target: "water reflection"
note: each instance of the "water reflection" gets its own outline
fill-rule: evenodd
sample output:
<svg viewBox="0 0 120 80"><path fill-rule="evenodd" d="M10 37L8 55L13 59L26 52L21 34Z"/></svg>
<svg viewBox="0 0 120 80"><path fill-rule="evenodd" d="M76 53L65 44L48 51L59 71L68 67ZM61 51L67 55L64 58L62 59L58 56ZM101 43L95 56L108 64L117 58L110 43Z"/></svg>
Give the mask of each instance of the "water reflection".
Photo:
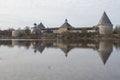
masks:
<svg viewBox="0 0 120 80"><path fill-rule="evenodd" d="M43 53L43 51L44 51L46 47L55 48L59 48L64 52L66 57L67 57L69 53L72 49L76 48L80 49L78 48L85 48L92 49L97 51L101 58L103 63L106 64L107 61L111 54L113 50L113 46L114 44L115 48L119 50L120 48L120 41L115 41L105 40L99 41L101 40L87 40L71 41L64 41L60 40L52 41L39 41L41 40L36 41L28 40L30 41L23 40L19 41L21 40L8 40L4 41L6 40L1 40L0 42L0 46L6 46L11 47L11 48L16 46L21 47L25 47L23 48L29 49L29 48L33 49L34 54L35 53L40 52L38 53Z"/></svg>
<svg viewBox="0 0 120 80"><path fill-rule="evenodd" d="M112 41L100 41L98 45L98 46L97 50L104 64L106 63L113 50L113 45Z"/></svg>
<svg viewBox="0 0 120 80"><path fill-rule="evenodd" d="M43 45L41 41L35 41L33 45L34 50L35 54L37 51L41 53L43 52L45 48L44 43Z"/></svg>

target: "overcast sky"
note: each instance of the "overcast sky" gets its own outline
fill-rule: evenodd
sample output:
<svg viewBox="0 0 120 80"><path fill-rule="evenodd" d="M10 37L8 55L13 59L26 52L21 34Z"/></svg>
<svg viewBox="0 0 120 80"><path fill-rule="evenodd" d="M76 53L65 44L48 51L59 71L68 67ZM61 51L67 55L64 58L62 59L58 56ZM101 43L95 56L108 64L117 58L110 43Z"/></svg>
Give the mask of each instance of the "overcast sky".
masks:
<svg viewBox="0 0 120 80"><path fill-rule="evenodd" d="M103 13L103 11L107 11L106 12L110 19L114 26L115 25L120 24L120 16L119 18L120 12L120 0L0 0L0 29L6 29L10 27L16 28L16 29L20 27L22 28L26 26L28 26L32 27L34 22L38 23L43 22L43 24L47 27L57 27L61 26L64 22L64 21L67 17L69 23L73 26L76 27L87 27L92 26L97 24L99 20Z"/></svg>

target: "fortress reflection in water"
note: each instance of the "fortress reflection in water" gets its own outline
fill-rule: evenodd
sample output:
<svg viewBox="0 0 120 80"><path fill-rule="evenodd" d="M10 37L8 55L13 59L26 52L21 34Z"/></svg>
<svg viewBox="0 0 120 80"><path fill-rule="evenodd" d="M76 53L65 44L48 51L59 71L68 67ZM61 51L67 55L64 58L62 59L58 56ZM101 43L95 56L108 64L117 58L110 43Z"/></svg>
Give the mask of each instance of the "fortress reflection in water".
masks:
<svg viewBox="0 0 120 80"><path fill-rule="evenodd" d="M72 49L76 48L80 49L78 48L86 48L96 50L100 56L104 64L106 64L107 61L111 54L113 50L113 45L114 45L116 49L120 49L120 41L116 41L102 40L103 41L95 40L87 40L71 41L71 42L59 40L55 41L34 41L30 40L26 41L25 39L25 41L23 40L19 41L21 40L4 40L0 41L0 46L5 46L12 47L16 46L21 47L25 47L27 49L32 48L34 53L40 52L38 53L43 53L43 51L44 51L46 47L55 48L60 48L64 53L66 57L67 57L69 53Z"/></svg>

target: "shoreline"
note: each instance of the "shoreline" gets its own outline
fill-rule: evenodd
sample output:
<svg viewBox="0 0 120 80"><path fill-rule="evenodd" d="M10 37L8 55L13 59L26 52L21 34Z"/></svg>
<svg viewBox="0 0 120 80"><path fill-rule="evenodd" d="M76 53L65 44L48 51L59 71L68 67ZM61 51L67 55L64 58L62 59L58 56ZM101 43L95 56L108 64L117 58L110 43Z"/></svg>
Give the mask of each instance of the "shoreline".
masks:
<svg viewBox="0 0 120 80"><path fill-rule="evenodd" d="M16 40L25 41L39 41L37 40L42 41L50 41L63 40L63 41L66 40L64 41L69 40L75 41L84 40L120 40L120 38L109 37L105 38L107 37L98 38L100 37L95 37L93 38L78 38L74 39L76 38L72 39L71 38L67 39L61 38L49 39L50 38L44 39L38 39L24 38L15 38L17 39L13 38L1 38L0 41L5 40L3 41L11 40L15 40L18 41Z"/></svg>

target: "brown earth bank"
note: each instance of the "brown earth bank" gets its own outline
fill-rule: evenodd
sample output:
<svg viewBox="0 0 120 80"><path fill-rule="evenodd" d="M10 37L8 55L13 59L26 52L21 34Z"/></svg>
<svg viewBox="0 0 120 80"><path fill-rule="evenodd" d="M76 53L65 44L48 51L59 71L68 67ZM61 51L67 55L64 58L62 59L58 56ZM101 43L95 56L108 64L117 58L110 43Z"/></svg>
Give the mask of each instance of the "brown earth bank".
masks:
<svg viewBox="0 0 120 80"><path fill-rule="evenodd" d="M12 39L16 39L27 40L25 39L34 40L49 40L47 41L51 40L55 40L59 39L66 40L74 40L72 41L77 40L75 41L80 40L120 40L120 34L105 35L89 35L91 34L86 35L82 34L83 35L79 34L61 34L63 35L58 34L54 34L49 33L49 34L35 35L25 35L17 37L9 37L11 36L7 37L7 36L0 37L1 40L5 39L3 40L5 40L9 39L7 40Z"/></svg>

